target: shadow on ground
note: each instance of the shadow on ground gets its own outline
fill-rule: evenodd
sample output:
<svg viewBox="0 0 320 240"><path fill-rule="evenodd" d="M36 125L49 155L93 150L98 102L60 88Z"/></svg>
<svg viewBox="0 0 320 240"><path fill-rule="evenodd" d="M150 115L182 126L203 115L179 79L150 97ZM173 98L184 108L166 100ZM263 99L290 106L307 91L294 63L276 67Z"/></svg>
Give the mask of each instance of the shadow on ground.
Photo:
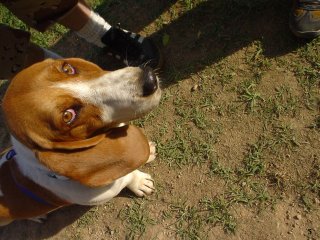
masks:
<svg viewBox="0 0 320 240"><path fill-rule="evenodd" d="M165 59L164 80L166 86L187 78L191 75L219 61L258 40L262 43L263 54L270 58L283 55L296 50L304 42L299 42L291 33L288 26L288 22L290 6L290 1L284 0L280 1L274 0L269 1L261 0L251 3L241 0L215 0L203 1L194 8L179 14L184 6L180 1L171 1L160 0L140 1L130 0L126 1L112 1L112 3L98 8L99 13L113 24L120 22L122 27L138 33L146 28L152 31L151 36L161 47L163 35L169 36L169 43L161 48ZM78 38L71 33L55 45L54 49L66 56L72 56L83 57L95 62L106 69L113 69L120 66L112 59L108 59L101 50L93 47ZM171 22L166 22L172 18L176 19Z"/></svg>
<svg viewBox="0 0 320 240"><path fill-rule="evenodd" d="M41 223L34 222L29 220L17 221L7 226L0 229L0 239L25 240L46 239L53 236L59 232L67 226L73 223L88 211L91 207L77 206L71 206L59 210L48 215L48 219Z"/></svg>

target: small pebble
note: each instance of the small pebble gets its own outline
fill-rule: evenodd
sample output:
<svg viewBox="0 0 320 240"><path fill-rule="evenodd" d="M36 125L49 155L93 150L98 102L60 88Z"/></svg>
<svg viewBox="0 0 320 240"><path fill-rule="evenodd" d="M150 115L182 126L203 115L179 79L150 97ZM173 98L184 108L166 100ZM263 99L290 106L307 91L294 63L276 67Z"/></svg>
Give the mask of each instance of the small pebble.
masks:
<svg viewBox="0 0 320 240"><path fill-rule="evenodd" d="M303 217L299 214L298 214L294 216L294 219L299 220L303 219L301 218Z"/></svg>
<svg viewBox="0 0 320 240"><path fill-rule="evenodd" d="M195 84L191 89L192 92L197 91L199 89L199 85L197 84Z"/></svg>

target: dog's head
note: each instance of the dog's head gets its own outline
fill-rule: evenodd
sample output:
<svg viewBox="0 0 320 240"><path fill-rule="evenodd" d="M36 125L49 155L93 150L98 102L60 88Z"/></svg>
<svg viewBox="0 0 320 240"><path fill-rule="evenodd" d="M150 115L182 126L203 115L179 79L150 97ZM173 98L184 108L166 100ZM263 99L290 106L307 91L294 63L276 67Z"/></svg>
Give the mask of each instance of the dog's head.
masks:
<svg viewBox="0 0 320 240"><path fill-rule="evenodd" d="M31 148L42 149L72 149L88 147L96 144L104 137L103 133L108 129L142 116L157 106L160 100L161 91L159 87L158 79L150 68L128 67L110 72L104 71L95 64L79 59L71 58L69 59L53 60L51 59L35 64L19 73L12 81L3 100L3 107L9 129L14 136L25 145Z"/></svg>

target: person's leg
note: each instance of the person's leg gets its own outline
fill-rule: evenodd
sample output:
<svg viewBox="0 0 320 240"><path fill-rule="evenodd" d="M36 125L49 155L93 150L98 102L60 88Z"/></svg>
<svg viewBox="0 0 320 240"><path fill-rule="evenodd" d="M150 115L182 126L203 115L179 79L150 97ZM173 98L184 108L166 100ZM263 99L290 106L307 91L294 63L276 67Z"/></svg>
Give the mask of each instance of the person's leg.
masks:
<svg viewBox="0 0 320 240"><path fill-rule="evenodd" d="M13 29L4 25L0 24L0 34L1 38L0 43L0 79L11 79L13 75L14 75L19 71L23 69L25 62L26 58L26 54L29 44L30 34L24 31Z"/></svg>
<svg viewBox="0 0 320 240"><path fill-rule="evenodd" d="M160 67L162 62L159 49L155 45L152 40L148 38L144 38L137 34L129 32L118 27L112 27L101 17L90 9L84 0L60 0L50 1L28 0L24 0L6 1L0 0L11 11L20 19L30 26L40 31L44 31L55 22L58 22L72 30L76 31L78 35L90 42L100 47L106 47L108 54L132 66L137 66L148 63L148 65L156 68Z"/></svg>
<svg viewBox="0 0 320 240"><path fill-rule="evenodd" d="M43 60L47 58L60 58L60 56L46 49L44 49L30 42L30 33L20 30L9 27L5 25L0 24L0 36L6 36L1 38L0 43L0 79L10 79L17 73L23 69L35 63Z"/></svg>
<svg viewBox="0 0 320 240"><path fill-rule="evenodd" d="M289 25L291 30L297 37L306 38L314 38L320 35L320 0L294 0L293 8L290 14L290 21Z"/></svg>
<svg viewBox="0 0 320 240"><path fill-rule="evenodd" d="M34 44L30 43L30 33L20 30L14 29L10 27L0 24L0 36L6 36L1 38L0 45L0 79L10 79L17 73L23 69L39 61L43 60L46 56L50 55L50 57L56 57L56 55L54 56L47 51L39 47Z"/></svg>
<svg viewBox="0 0 320 240"><path fill-rule="evenodd" d="M106 47L108 54L122 61L128 65L137 66L145 64L155 68L161 67L162 63L161 55L159 50L152 40L149 38L145 38L137 34L125 30L118 27L113 27L100 16L89 8L83 1L79 1L76 6L61 18L59 18L58 22L70 29L76 31L79 36L99 47Z"/></svg>
<svg viewBox="0 0 320 240"><path fill-rule="evenodd" d="M77 4L62 17L57 20L57 22L74 31L78 31L89 21L90 17L91 10L89 6L83 1L78 1Z"/></svg>
<svg viewBox="0 0 320 240"><path fill-rule="evenodd" d="M58 19L58 22L68 28L74 31L81 37L85 39L89 42L99 47L104 47L105 45L101 40L105 33L112 27L104 19L94 12L83 2L79 1L73 9L72 9L66 14L61 18Z"/></svg>
<svg viewBox="0 0 320 240"><path fill-rule="evenodd" d="M17 73L23 69L35 63L43 60L46 58L60 58L60 56L46 49L44 49L30 42L30 33L20 30L12 28L3 24L0 24L0 34L1 38L0 43L0 79L10 79ZM33 0L20 0L12 1L0 0L1 4L5 6L21 20L23 21L28 25L40 31L45 31L54 21L52 20L63 16L64 15L77 4L78 0L43 1Z"/></svg>

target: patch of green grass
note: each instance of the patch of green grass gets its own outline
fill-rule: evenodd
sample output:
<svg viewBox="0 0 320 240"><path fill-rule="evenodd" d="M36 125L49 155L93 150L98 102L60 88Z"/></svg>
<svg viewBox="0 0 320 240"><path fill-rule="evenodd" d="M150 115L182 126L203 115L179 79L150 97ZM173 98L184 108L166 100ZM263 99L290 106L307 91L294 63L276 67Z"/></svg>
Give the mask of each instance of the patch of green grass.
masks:
<svg viewBox="0 0 320 240"><path fill-rule="evenodd" d="M250 146L248 152L245 157L243 162L244 164L243 168L239 170L240 174L241 175L246 177L255 175L259 174L263 172L265 168L265 164L263 161L263 152L266 146L265 145L264 141L260 141L256 144L254 144Z"/></svg>
<svg viewBox="0 0 320 240"><path fill-rule="evenodd" d="M317 159L315 163L313 165L310 173L309 180L309 187L311 191L315 193L319 198L320 196L320 161Z"/></svg>
<svg viewBox="0 0 320 240"><path fill-rule="evenodd" d="M170 166L179 166L181 167L186 165L191 164L197 165L207 161L212 158L213 150L212 144L208 143L208 142L201 138L196 138L189 133L191 132L186 131L182 128L176 127L173 133L172 137L164 142L157 142L158 152L160 158L165 160Z"/></svg>
<svg viewBox="0 0 320 240"><path fill-rule="evenodd" d="M271 134L272 134L269 140L269 148L275 150L284 149L282 148L288 149L292 149L293 147L297 147L300 145L295 136L294 129L289 125L283 124L285 125L277 125L273 126Z"/></svg>
<svg viewBox="0 0 320 240"><path fill-rule="evenodd" d="M230 206L236 206L239 204L250 206L250 207L255 209L258 213L274 205L278 198L277 194L273 193L273 194L270 193L268 187L268 183L265 179L252 176L247 177L239 182L233 182L233 184L229 184L229 189L225 193L225 199Z"/></svg>
<svg viewBox="0 0 320 240"><path fill-rule="evenodd" d="M234 103L224 103L222 104L218 104L215 108L216 111L219 116L225 116L230 117L234 116L237 112L239 108L239 106Z"/></svg>
<svg viewBox="0 0 320 240"><path fill-rule="evenodd" d="M309 172L307 179L307 181L300 181L296 183L297 189L298 187L299 197L299 203L303 206L306 211L314 211L318 208L318 204L320 196L320 163L319 158L317 155L313 155L315 156L312 156L314 161Z"/></svg>
<svg viewBox="0 0 320 240"><path fill-rule="evenodd" d="M247 205L251 203L252 200L251 197L246 189L247 182L243 181L240 186L236 184L232 185L230 185L228 190L226 191L225 195L225 199L228 203L228 205L239 204L243 204Z"/></svg>
<svg viewBox="0 0 320 240"><path fill-rule="evenodd" d="M219 82L223 88L233 82L236 75L234 68L223 61L220 62L216 64L214 69L210 69L211 74L211 78Z"/></svg>
<svg viewBox="0 0 320 240"><path fill-rule="evenodd" d="M264 71L270 68L271 64L271 61L267 58L264 55L264 49L261 41L260 40L256 40L251 43L248 54L246 56L246 60L248 65L251 66L251 69L256 77L256 78L260 80L261 78L262 71Z"/></svg>
<svg viewBox="0 0 320 240"><path fill-rule="evenodd" d="M93 207L77 220L77 227L84 228L88 227L96 221L97 219L99 207L97 206L98 207Z"/></svg>
<svg viewBox="0 0 320 240"><path fill-rule="evenodd" d="M158 129L163 129L164 134L160 135L158 131L155 134L158 147L158 151L159 157L167 162L171 166L177 166L181 167L190 164L195 165L199 165L213 158L213 144L217 141L218 137L222 130L221 124L220 124L212 119L211 115L214 110L213 107L212 98L206 97L206 93L203 93L204 90L199 90L193 93L191 92L187 95L177 97L173 97L174 95L178 95L181 90L179 89L171 89L171 97L167 100L173 102L174 112L175 113L169 124L162 123L158 125Z"/></svg>
<svg viewBox="0 0 320 240"><path fill-rule="evenodd" d="M23 30L29 30L29 28L21 21L16 17L6 8L2 5L0 5L0 21L3 25L4 24L11 26L11 27Z"/></svg>
<svg viewBox="0 0 320 240"><path fill-rule="evenodd" d="M318 38L313 39L313 40L306 44L298 50L298 53L300 57L304 59L314 67L320 67L319 62L320 64L320 49L319 51L320 39Z"/></svg>
<svg viewBox="0 0 320 240"><path fill-rule="evenodd" d="M70 238L73 240L82 240L83 238L82 234L78 231L79 232L74 233L72 237Z"/></svg>
<svg viewBox="0 0 320 240"><path fill-rule="evenodd" d="M261 110L263 114L263 117L270 120L277 118L284 115L289 115L287 116L293 117L295 116L300 106L298 98L298 96L294 96L289 88L285 86L280 86L282 87L276 88L276 93L272 96L271 96L261 104Z"/></svg>
<svg viewBox="0 0 320 240"><path fill-rule="evenodd" d="M205 218L207 223L214 224L221 224L224 230L228 233L234 233L236 229L237 226L235 218L230 214L230 202L222 198L216 198L212 199L204 199L200 202L202 207L202 211L206 212L205 213Z"/></svg>
<svg viewBox="0 0 320 240"><path fill-rule="evenodd" d="M244 192L240 192L237 194L231 194L227 197L222 196L218 197L210 198L207 197L200 200L199 203L193 206L181 201L170 205L169 214L165 214L174 218L173 229L175 233L179 238L184 239L206 239L207 235L207 230L209 230L214 226L219 225L223 228L226 233L234 233L236 229L237 225L235 217L231 213L233 204L239 203L248 202L245 196L240 196L240 194Z"/></svg>
<svg viewBox="0 0 320 240"><path fill-rule="evenodd" d="M199 4L202 2L208 1L206 0L182 0L182 4L183 2L187 10L190 10L194 8Z"/></svg>
<svg viewBox="0 0 320 240"><path fill-rule="evenodd" d="M286 190L287 190L287 180L286 182L284 174L279 171L271 170L273 169L268 169L266 176L270 185L271 186L283 192Z"/></svg>
<svg viewBox="0 0 320 240"><path fill-rule="evenodd" d="M204 210L208 213L207 218L212 223L218 223L222 225L226 232L233 233L236 228L237 222L235 218L231 213L231 210L239 204L250 206L259 212L274 205L279 197L277 193L270 193L269 188L269 181L265 176L268 169L268 166L265 161L265 154L268 153L270 147L268 138L263 135L258 139L257 143L250 145L244 157L242 166L232 169L224 167L219 163L218 158L210 162L209 169L209 176L217 176L221 178L225 181L226 189L223 194L218 197L209 200L205 199L206 200L201 202L206 204Z"/></svg>
<svg viewBox="0 0 320 240"><path fill-rule="evenodd" d="M320 116L316 116L318 117L315 117L314 122L310 125L308 127L313 129L320 130Z"/></svg>
<svg viewBox="0 0 320 240"><path fill-rule="evenodd" d="M263 182L254 182L250 184L251 191L253 192L252 201L257 207L258 205L258 210L260 211L264 209L268 206L273 206L275 203L278 197L275 193L275 195L272 195L269 193L267 183Z"/></svg>
<svg viewBox="0 0 320 240"><path fill-rule="evenodd" d="M142 200L135 200L132 204L131 206L128 206L123 209L119 212L119 218L126 223L127 227L128 227L127 238L130 239L134 239L139 238L145 233L147 226L147 225L154 224L155 220L150 217L146 207L146 203Z"/></svg>
<svg viewBox="0 0 320 240"><path fill-rule="evenodd" d="M303 47L299 49L298 53L300 57L300 59L296 61L294 71L297 77L298 81L303 89L304 98L304 102L306 107L311 110L315 110L319 107L320 97L320 92L319 88L320 84L320 59L319 48L320 44L319 39L315 39L310 42Z"/></svg>
<svg viewBox="0 0 320 240"><path fill-rule="evenodd" d="M261 96L260 93L256 92L255 88L255 84L252 83L248 85L244 85L239 91L239 101L243 102L245 104L246 110L248 110L250 112L256 111L256 109L261 101L265 101L264 100Z"/></svg>
<svg viewBox="0 0 320 240"><path fill-rule="evenodd" d="M203 235L201 230L203 225L203 219L199 211L198 206L191 206L187 204L185 203L187 202L181 202L174 204L170 205L170 211L173 216L174 216L175 220L174 226L174 230L177 236L178 236L182 239L193 239L195 240L202 239Z"/></svg>
<svg viewBox="0 0 320 240"><path fill-rule="evenodd" d="M234 177L234 175L233 177L234 171L232 169L225 167L224 167L219 163L218 159L214 159L210 162L209 167L209 174L210 176L214 176L215 175L220 177L226 180L229 180Z"/></svg>
<svg viewBox="0 0 320 240"><path fill-rule="evenodd" d="M198 96L192 96L192 99L180 98L175 99L174 102L175 106L175 111L176 115L180 117L179 120L180 123L183 124L190 122L192 122L198 129L202 130L209 129L212 121L208 117L208 113L211 109L211 104L209 98L208 99L204 98L194 98ZM194 102L193 99L197 99Z"/></svg>
<svg viewBox="0 0 320 240"><path fill-rule="evenodd" d="M190 112L190 120L194 123L197 128L202 129L206 129L210 123L208 122L206 113L199 108L195 108L197 109L192 109L194 110Z"/></svg>
<svg viewBox="0 0 320 240"><path fill-rule="evenodd" d="M173 66L168 66L166 70L164 78L162 82L163 87L167 87L165 86L170 85L176 83L180 81L183 75L183 71L182 73L180 70Z"/></svg>

